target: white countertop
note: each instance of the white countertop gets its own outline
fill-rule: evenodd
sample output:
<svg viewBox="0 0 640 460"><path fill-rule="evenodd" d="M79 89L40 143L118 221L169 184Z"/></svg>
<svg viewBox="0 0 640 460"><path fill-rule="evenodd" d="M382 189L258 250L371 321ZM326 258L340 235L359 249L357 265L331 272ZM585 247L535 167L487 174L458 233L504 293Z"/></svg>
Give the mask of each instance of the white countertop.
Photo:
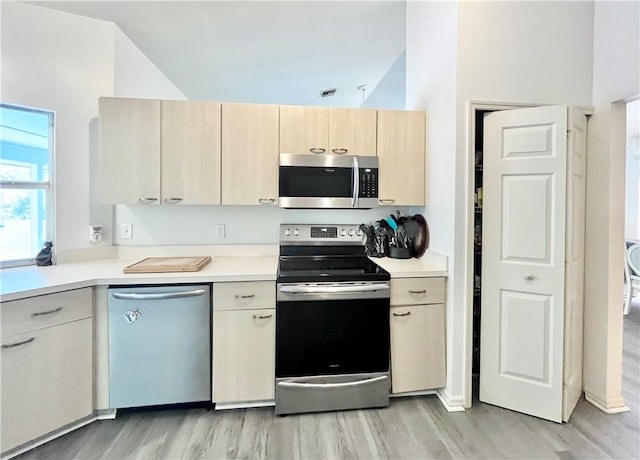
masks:
<svg viewBox="0 0 640 460"><path fill-rule="evenodd" d="M278 256L256 256L254 257L213 257L210 263L198 272L184 272L129 274L123 273L123 268L136 262L141 259L107 259L88 262L58 264L46 267L38 267L34 266L4 269L0 273L1 284L0 289L0 297L3 302L26 297L51 293L63 290L99 285L147 284L160 283L184 283L271 280L276 280Z"/></svg>
<svg viewBox="0 0 640 460"><path fill-rule="evenodd" d="M443 256L444 260L436 256L430 251L420 258L402 259L387 258L389 257L379 258L370 257L371 260L390 273L392 278L431 277L444 277L448 276L446 261L446 257Z"/></svg>
<svg viewBox="0 0 640 460"><path fill-rule="evenodd" d="M72 289L101 285L149 284L162 283L195 283L245 281L276 281L278 260L278 255L238 256L213 256L211 262L200 271L196 272L149 273L141 274L124 274L123 268L142 259L116 258L60 264L44 267L31 266L5 269L0 270L0 298L3 302ZM393 278L447 276L447 257L428 250L421 259L370 258L376 263L389 272Z"/></svg>

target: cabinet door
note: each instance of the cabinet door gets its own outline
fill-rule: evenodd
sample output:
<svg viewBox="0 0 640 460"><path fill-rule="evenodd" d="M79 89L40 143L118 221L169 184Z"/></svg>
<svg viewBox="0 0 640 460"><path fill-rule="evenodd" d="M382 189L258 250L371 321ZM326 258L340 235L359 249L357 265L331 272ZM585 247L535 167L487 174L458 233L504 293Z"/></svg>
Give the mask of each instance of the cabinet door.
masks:
<svg viewBox="0 0 640 460"><path fill-rule="evenodd" d="M376 133L377 111L372 109L353 109L329 108L329 141L330 153L338 154L361 155L365 155L376 156Z"/></svg>
<svg viewBox="0 0 640 460"><path fill-rule="evenodd" d="M399 393L424 390L444 387L446 383L445 358L445 329L444 304L430 304L404 307L391 307L390 320L392 393Z"/></svg>
<svg viewBox="0 0 640 460"><path fill-rule="evenodd" d="M278 138L279 108L275 105L241 104L223 104L222 109L222 204L234 205L255 204L277 205L278 189Z"/></svg>
<svg viewBox="0 0 640 460"><path fill-rule="evenodd" d="M257 309L253 310L219 311L214 312L213 337L213 401L217 403L227 403L268 400L274 400L275 358L275 309Z"/></svg>
<svg viewBox="0 0 640 460"><path fill-rule="evenodd" d="M377 153L379 159L379 196L381 205L425 205L426 175L426 113L421 111L378 110Z"/></svg>
<svg viewBox="0 0 640 460"><path fill-rule="evenodd" d="M290 106L280 106L280 135L279 144L281 153L329 153L329 109L322 107Z"/></svg>
<svg viewBox="0 0 640 460"><path fill-rule="evenodd" d="M100 200L105 203L120 204L160 204L160 101L152 100L117 98L99 98L99 158Z"/></svg>
<svg viewBox="0 0 640 460"><path fill-rule="evenodd" d="M162 175L161 186L162 200L163 204L220 204L220 104L208 102L172 101L161 101L162 117L161 128L162 150L161 155Z"/></svg>
<svg viewBox="0 0 640 460"><path fill-rule="evenodd" d="M1 395L2 399L1 418L1 448L3 452L90 415L93 411L92 332L92 318L77 321L9 337L2 340L2 360Z"/></svg>

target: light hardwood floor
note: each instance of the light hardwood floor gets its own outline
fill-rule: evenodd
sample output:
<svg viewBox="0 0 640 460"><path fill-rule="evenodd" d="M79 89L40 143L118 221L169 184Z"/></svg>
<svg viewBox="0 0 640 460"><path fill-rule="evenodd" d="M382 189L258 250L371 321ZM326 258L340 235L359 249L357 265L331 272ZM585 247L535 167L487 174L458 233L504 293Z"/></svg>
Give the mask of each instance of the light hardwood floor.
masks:
<svg viewBox="0 0 640 460"><path fill-rule="evenodd" d="M435 396L403 398L392 398L389 408L377 410L361 410L276 417L271 408L214 412L200 408L121 412L116 420L96 422L24 454L18 459L188 459L195 458L218 459L253 458L286 459L442 459L473 458L580 459L623 458L640 459L640 302L635 301L630 314L625 318L623 396L632 411L608 416L581 398L568 424L558 424L477 402L465 413L447 413Z"/></svg>

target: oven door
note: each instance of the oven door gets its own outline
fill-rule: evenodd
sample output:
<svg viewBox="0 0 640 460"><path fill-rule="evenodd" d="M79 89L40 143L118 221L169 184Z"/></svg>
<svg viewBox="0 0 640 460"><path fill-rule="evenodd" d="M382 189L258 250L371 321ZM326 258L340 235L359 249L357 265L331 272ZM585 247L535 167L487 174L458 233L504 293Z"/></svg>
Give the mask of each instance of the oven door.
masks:
<svg viewBox="0 0 640 460"><path fill-rule="evenodd" d="M366 407L382 407L388 405L389 383L389 283L352 283L279 284L277 295L276 336L276 414L307 412Z"/></svg>

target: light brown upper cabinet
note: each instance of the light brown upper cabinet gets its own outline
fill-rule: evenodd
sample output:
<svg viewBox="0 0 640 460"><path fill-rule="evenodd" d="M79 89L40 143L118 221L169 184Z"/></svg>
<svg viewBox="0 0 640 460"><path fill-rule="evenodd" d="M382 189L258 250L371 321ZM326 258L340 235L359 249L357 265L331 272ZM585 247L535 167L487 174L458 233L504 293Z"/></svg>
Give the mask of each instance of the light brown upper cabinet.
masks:
<svg viewBox="0 0 640 460"><path fill-rule="evenodd" d="M99 159L100 201L115 204L137 204L141 199L151 203L160 201L160 101L156 100L113 98L102 97L99 101Z"/></svg>
<svg viewBox="0 0 640 460"><path fill-rule="evenodd" d="M278 205L278 134L279 112L277 105L242 104L231 104L223 103L222 108L222 204L234 205L255 204Z"/></svg>
<svg viewBox="0 0 640 460"><path fill-rule="evenodd" d="M426 115L425 111L379 110L377 126L377 154L379 158L379 204L396 206L403 205L426 205L425 193L426 187Z"/></svg>
<svg viewBox="0 0 640 460"><path fill-rule="evenodd" d="M161 142L161 195L164 204L220 204L221 193L220 189L221 147L220 143L221 103L181 101L162 101L161 106L162 121Z"/></svg>
<svg viewBox="0 0 640 460"><path fill-rule="evenodd" d="M376 127L377 111L370 109L354 109L296 106L280 106L280 153L289 153L371 155L376 156Z"/></svg>
<svg viewBox="0 0 640 460"><path fill-rule="evenodd" d="M100 196L102 202L118 204L220 204L220 103L116 98L100 98L99 117L100 172Z"/></svg>

